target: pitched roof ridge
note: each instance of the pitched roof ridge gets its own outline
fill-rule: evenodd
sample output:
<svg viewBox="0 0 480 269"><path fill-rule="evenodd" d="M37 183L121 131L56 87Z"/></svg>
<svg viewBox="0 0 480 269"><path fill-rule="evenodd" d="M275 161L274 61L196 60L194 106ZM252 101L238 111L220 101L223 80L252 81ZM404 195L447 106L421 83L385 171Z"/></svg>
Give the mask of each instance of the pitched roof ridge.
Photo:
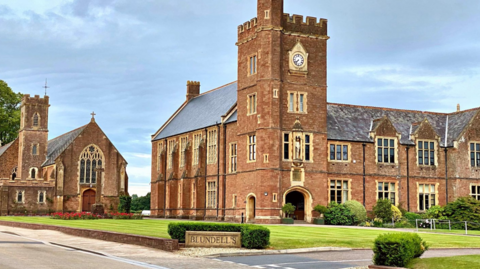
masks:
<svg viewBox="0 0 480 269"><path fill-rule="evenodd" d="M68 132L58 136L50 140L47 141L50 142L51 142L57 139L62 138L62 137L72 133L82 128L84 128L89 124L85 124L87 125L84 125L75 129L72 130Z"/></svg>
<svg viewBox="0 0 480 269"><path fill-rule="evenodd" d="M235 83L237 83L237 81L233 81L235 82L228 83L224 85L213 89L200 94L200 95L194 98L194 99L200 96L202 96L212 92L226 87L231 85Z"/></svg>
<svg viewBox="0 0 480 269"><path fill-rule="evenodd" d="M379 107L371 106L355 105L349 104L333 103L329 103L328 101L327 105L333 105L349 107L363 108L374 109L378 109L388 111L397 111L406 112L419 113L426 114L443 115L447 115L452 113L433 112L427 111L413 110L401 109L393 108Z"/></svg>
<svg viewBox="0 0 480 269"><path fill-rule="evenodd" d="M8 147L15 142L16 139L2 146L0 146L0 149L7 147Z"/></svg>
<svg viewBox="0 0 480 269"><path fill-rule="evenodd" d="M477 110L479 110L480 108L480 107L476 107L476 108L467 109L467 110L458 111L450 113L447 114L451 115L454 115L463 113L470 112Z"/></svg>

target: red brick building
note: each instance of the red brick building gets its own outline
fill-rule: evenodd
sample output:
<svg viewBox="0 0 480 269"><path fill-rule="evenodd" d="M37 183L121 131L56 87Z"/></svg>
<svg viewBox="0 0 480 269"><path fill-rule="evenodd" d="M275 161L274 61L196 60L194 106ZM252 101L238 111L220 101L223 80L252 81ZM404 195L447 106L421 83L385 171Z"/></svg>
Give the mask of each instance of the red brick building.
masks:
<svg viewBox="0 0 480 269"><path fill-rule="evenodd" d="M283 13L283 0L258 0L257 17L238 27L238 81L201 94L199 82L188 82L186 100L164 125L152 137L152 198L151 207L153 215L180 218L212 219L239 221L243 215L250 221L261 223L279 223L282 216L281 207L286 203L293 203L297 208L295 218L310 221L314 215L312 209L316 204L326 205L331 201L358 200L370 211L378 198L388 198L395 204L416 212L424 211L433 205L442 205L459 197L471 195L480 200L480 120L479 109L449 113L439 113L327 103L327 20Z"/></svg>
<svg viewBox="0 0 480 269"><path fill-rule="evenodd" d="M119 202L119 195L128 193L128 176L126 172L126 161L96 123L92 112L92 118L90 123L53 139L48 141L48 112L50 105L48 96L42 98L37 95L33 97L27 94L23 97L21 107L21 121L18 139L0 147L0 211L1 215L20 213L74 212L91 211L92 205L96 203L97 184L103 181L100 200L106 209L116 209ZM103 172L96 171L96 168L103 168Z"/></svg>

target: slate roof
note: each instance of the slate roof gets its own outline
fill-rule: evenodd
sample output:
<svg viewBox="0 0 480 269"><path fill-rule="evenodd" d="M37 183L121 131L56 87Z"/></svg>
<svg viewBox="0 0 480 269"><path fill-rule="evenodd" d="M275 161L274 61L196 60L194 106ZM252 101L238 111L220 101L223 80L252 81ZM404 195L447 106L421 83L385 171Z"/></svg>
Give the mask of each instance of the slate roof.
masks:
<svg viewBox="0 0 480 269"><path fill-rule="evenodd" d="M0 147L0 157L12 144L16 141L13 141L9 143Z"/></svg>
<svg viewBox="0 0 480 269"><path fill-rule="evenodd" d="M410 140L410 134L416 131L426 118L441 139L440 147L453 147L453 141L457 139L473 117L479 112L480 108L452 113L440 113L362 106L328 103L327 110L328 139L361 142L374 142L370 137L370 131L380 124L383 117L387 117L401 135L400 144L412 145L416 144ZM231 110L237 100L237 83L235 82L203 94L195 98L180 108L178 113L159 130L153 141L212 126L221 122L221 117ZM237 122L237 110L224 122L229 123Z"/></svg>
<svg viewBox="0 0 480 269"><path fill-rule="evenodd" d="M216 124L221 122L221 116L228 112L236 102L237 98L237 83L235 82L226 85L219 88L202 94L188 102L171 121L166 124L156 136L153 141L188 132L216 125Z"/></svg>
<svg viewBox="0 0 480 269"><path fill-rule="evenodd" d="M46 166L51 165L55 163L55 159L70 145L76 138L86 127L88 125L85 125L55 138L51 140L48 141L47 155L47 159L46 160L42 165L42 166Z"/></svg>
<svg viewBox="0 0 480 269"><path fill-rule="evenodd" d="M447 130L447 146L453 146L453 141L458 137L469 122L479 109L470 110L466 111L449 114L418 111L404 110L346 105L329 103L327 107L328 140L342 140L362 142L373 142L369 135L371 128L375 125L374 121L385 116L390 120L398 132L401 133L401 144L414 145L414 142L410 140L410 132L416 130L420 122L427 119L441 139L441 146L445 146L445 136ZM448 120L448 132L447 129L447 118Z"/></svg>

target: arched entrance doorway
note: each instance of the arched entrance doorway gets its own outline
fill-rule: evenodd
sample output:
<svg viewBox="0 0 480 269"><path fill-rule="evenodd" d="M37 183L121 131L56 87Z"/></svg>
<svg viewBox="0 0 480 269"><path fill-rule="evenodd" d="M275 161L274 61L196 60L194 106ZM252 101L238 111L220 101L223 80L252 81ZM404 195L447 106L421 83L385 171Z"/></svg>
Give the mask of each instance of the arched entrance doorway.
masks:
<svg viewBox="0 0 480 269"><path fill-rule="evenodd" d="M295 206L295 211L292 217L296 220L305 220L305 198L303 194L297 191L294 191L287 194L285 203L290 203Z"/></svg>
<svg viewBox="0 0 480 269"><path fill-rule="evenodd" d="M252 195L247 198L247 208L246 213L247 217L246 221L249 222L255 221L254 220L256 216L255 208L256 206L256 201L255 196Z"/></svg>
<svg viewBox="0 0 480 269"><path fill-rule="evenodd" d="M95 202L96 193L94 190L90 189L84 192L82 196L82 211L85 212L90 212L92 208L92 205L96 203Z"/></svg>

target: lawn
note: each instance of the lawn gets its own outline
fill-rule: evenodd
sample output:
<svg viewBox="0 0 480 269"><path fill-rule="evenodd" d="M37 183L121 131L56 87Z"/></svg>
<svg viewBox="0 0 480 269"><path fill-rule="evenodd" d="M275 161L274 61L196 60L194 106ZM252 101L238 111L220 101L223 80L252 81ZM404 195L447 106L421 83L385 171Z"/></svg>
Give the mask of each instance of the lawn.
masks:
<svg viewBox="0 0 480 269"><path fill-rule="evenodd" d="M480 255L472 255L468 256L464 256L448 257L437 258L415 259L409 263L408 268L417 269L434 269L432 268L439 269L463 269L480 268Z"/></svg>
<svg viewBox="0 0 480 269"><path fill-rule="evenodd" d="M286 226L278 225L267 225L271 232L271 247L277 249L301 248L329 246L336 247L365 248L372 248L373 240L380 234L388 232L383 230L369 229L335 228L326 226L312 227ZM99 220L61 220L51 219L47 217L0 217L0 220L67 226L77 228L93 229L125 233L165 238L170 238L167 232L167 225L178 220L152 220L148 219L140 220L113 220L109 219ZM480 237L473 236L469 237L465 236L454 235L432 234L420 233L421 237L428 242L431 248L463 248L480 247Z"/></svg>

